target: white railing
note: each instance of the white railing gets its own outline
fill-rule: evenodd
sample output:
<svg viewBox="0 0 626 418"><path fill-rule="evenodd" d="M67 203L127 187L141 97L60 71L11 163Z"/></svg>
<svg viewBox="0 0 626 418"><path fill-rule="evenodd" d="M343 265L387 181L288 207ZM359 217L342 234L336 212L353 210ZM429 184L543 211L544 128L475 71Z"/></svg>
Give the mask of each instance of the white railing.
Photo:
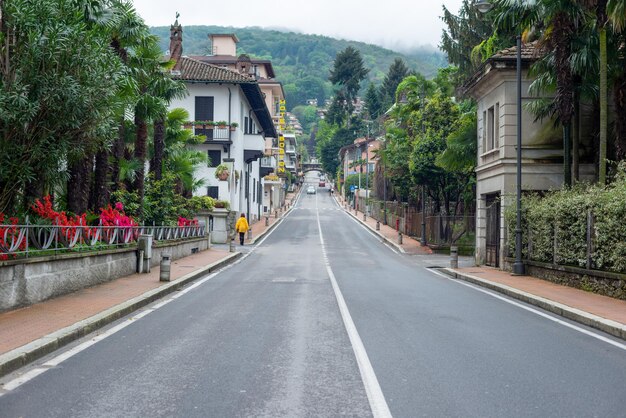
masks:
<svg viewBox="0 0 626 418"><path fill-rule="evenodd" d="M135 244L140 235L152 235L154 241L162 241L197 238L206 236L206 229L205 225L189 226L74 226L28 224L28 219L26 225L0 225L0 260L39 256L53 255L61 253L103 250L109 248L128 246Z"/></svg>

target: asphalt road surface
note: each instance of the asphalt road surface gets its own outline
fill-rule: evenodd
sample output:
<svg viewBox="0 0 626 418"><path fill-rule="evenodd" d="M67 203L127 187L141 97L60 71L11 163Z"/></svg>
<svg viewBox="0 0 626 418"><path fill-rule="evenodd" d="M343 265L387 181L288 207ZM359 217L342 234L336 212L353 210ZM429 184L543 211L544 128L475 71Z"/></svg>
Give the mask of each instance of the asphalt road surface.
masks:
<svg viewBox="0 0 626 418"><path fill-rule="evenodd" d="M2 380L10 386L0 397L0 417L285 417L386 416L405 417L462 416L609 417L626 416L626 348L593 337L599 332L568 328L539 311L454 280L447 279L426 268L445 262L436 256L409 256L395 253L338 207L326 189L319 189L316 195L303 194L287 218L241 261L102 331L96 341L92 336Z"/></svg>

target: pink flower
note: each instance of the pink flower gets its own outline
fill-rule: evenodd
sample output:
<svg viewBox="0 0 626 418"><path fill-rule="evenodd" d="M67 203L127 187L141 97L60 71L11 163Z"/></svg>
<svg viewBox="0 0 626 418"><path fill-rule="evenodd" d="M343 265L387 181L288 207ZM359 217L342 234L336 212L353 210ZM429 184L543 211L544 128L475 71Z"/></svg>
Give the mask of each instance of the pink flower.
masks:
<svg viewBox="0 0 626 418"><path fill-rule="evenodd" d="M124 209L124 207L122 203L120 202L116 202L115 205L115 209L119 211L123 211Z"/></svg>

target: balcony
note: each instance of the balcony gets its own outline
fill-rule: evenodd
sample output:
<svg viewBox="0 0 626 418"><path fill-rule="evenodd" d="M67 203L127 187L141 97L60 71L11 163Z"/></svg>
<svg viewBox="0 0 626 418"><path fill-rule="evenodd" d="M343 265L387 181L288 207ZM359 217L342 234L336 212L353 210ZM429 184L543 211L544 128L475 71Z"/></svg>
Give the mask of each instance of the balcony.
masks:
<svg viewBox="0 0 626 418"><path fill-rule="evenodd" d="M185 124L184 127L186 129L191 129L195 135L203 135L207 137L205 143L231 143L231 133L229 133L237 128L224 127L220 127L209 125L199 125Z"/></svg>
<svg viewBox="0 0 626 418"><path fill-rule="evenodd" d="M289 154L295 154L296 152L295 146L291 145L286 145L285 150L286 153Z"/></svg>
<svg viewBox="0 0 626 418"><path fill-rule="evenodd" d="M266 168L276 168L276 159L273 157L263 157L261 160L261 167Z"/></svg>

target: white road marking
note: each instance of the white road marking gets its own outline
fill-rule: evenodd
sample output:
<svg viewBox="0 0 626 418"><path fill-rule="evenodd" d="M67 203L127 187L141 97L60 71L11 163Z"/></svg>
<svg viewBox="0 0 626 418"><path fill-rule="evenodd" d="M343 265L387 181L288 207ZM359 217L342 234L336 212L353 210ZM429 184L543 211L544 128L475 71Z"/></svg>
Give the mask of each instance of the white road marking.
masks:
<svg viewBox="0 0 626 418"><path fill-rule="evenodd" d="M5 392L0 392L0 397L7 392L11 391L36 377L88 348L101 341L149 314L153 312L201 285L226 270L239 263L249 256L261 244L273 233L284 219L290 215L290 212L278 221L277 226L255 245L249 253L243 255L240 259L197 281L166 299L162 300L154 305L139 311L130 318L82 343L44 363L42 367L33 369L1 386ZM299 195L294 205L299 202L301 195Z"/></svg>
<svg viewBox="0 0 626 418"><path fill-rule="evenodd" d="M481 288L476 285L459 280L432 269L426 269L435 274L470 288L488 295L525 310L549 320L599 340L607 343L622 350L626 350L626 345L581 327L555 317L537 309L507 298L497 294L492 291Z"/></svg>
<svg viewBox="0 0 626 418"><path fill-rule="evenodd" d="M23 384L48 370L47 368L37 368L27 372L23 375L3 385L3 389L9 391L13 390Z"/></svg>
<svg viewBox="0 0 626 418"><path fill-rule="evenodd" d="M316 211L319 234L325 266L331 282L343 321L353 349L372 412L375 418L392 416L364 346L354 323L330 265L326 250L322 232L319 211ZM317 208L317 199L316 201L316 210Z"/></svg>

